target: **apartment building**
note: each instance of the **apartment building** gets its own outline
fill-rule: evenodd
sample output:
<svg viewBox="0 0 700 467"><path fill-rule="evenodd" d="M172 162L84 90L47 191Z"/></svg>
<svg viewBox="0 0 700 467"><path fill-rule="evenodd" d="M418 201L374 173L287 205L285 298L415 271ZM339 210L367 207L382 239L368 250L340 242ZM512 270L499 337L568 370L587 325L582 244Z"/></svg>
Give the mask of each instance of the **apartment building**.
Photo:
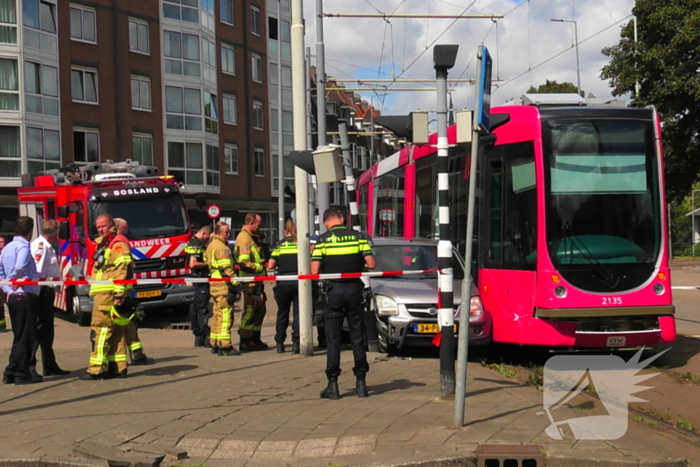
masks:
<svg viewBox="0 0 700 467"><path fill-rule="evenodd" d="M223 216L232 217L234 225L240 224L246 211L257 210L265 214L267 227L276 227L276 201L272 196L272 176L271 107L268 97L268 24L265 1L247 0L168 0L148 1L126 0L0 0L0 218L7 224L17 216L15 190L20 184L20 174L53 169L66 164L133 160L146 165L155 165L184 184L190 207L194 207L194 194L204 194L223 208Z"/></svg>

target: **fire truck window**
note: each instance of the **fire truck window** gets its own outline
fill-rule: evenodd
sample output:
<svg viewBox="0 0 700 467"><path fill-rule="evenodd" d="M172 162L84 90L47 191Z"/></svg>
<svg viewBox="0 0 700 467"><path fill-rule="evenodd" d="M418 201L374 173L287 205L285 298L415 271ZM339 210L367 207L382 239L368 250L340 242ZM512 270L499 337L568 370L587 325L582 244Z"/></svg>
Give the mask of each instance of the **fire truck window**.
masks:
<svg viewBox="0 0 700 467"><path fill-rule="evenodd" d="M48 219L55 219L56 217L55 212L56 208L55 205L55 201L50 199L47 203L48 206L47 211L47 215Z"/></svg>

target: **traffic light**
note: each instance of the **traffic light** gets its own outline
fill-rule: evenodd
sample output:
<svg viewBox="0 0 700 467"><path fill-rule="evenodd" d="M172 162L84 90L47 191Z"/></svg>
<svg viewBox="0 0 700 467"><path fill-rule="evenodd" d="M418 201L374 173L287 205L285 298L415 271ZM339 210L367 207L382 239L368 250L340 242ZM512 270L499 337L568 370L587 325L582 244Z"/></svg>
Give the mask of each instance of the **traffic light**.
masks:
<svg viewBox="0 0 700 467"><path fill-rule="evenodd" d="M399 138L404 138L408 141L415 144L426 144L429 142L428 119L428 112L412 112L408 115L394 116L379 116L374 119L375 123L391 131Z"/></svg>
<svg viewBox="0 0 700 467"><path fill-rule="evenodd" d="M305 171L311 175L315 175L315 170L313 154L311 150L301 150L297 151L292 151L287 155L289 162Z"/></svg>

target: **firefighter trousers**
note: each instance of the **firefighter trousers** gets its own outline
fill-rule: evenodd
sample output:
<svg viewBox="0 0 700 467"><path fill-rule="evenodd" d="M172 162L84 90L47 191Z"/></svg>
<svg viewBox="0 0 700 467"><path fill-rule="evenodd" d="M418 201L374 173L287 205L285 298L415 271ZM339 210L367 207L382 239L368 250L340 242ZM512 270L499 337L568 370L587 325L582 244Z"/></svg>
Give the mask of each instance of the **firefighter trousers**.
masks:
<svg viewBox="0 0 700 467"><path fill-rule="evenodd" d="M243 299L244 309L238 332L241 340L249 339L255 336L256 332L259 333L261 330L266 311L265 301L257 301L253 299L253 295L250 289L246 287L243 292Z"/></svg>
<svg viewBox="0 0 700 467"><path fill-rule="evenodd" d="M127 370L127 351L125 341L126 326L121 326L114 324L111 315L113 304L113 296L109 293L98 293L93 296L94 304L92 315L91 330L92 351L89 362L88 373L95 375L107 372L110 363L116 365L118 373Z"/></svg>
<svg viewBox="0 0 700 467"><path fill-rule="evenodd" d="M125 328L125 342L132 361L134 360L134 353L138 351L143 349L143 345L139 337L137 327L132 320Z"/></svg>
<svg viewBox="0 0 700 467"><path fill-rule="evenodd" d="M213 348L228 349L232 348L231 335L231 331L233 323L233 308L228 300L227 295L211 295L214 302L212 318L211 320L210 343Z"/></svg>

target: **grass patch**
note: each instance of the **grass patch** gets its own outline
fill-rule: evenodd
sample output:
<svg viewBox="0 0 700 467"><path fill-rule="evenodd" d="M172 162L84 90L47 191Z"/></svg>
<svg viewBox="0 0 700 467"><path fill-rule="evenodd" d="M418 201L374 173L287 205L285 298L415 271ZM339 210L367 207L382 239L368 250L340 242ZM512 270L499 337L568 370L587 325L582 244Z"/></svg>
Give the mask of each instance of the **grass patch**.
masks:
<svg viewBox="0 0 700 467"><path fill-rule="evenodd" d="M689 421L682 418L675 423L677 427L688 431L695 432L699 429L699 428Z"/></svg>
<svg viewBox="0 0 700 467"><path fill-rule="evenodd" d="M682 373L678 372L668 369L656 367L651 367L650 370L661 372L672 377L682 383L686 383L696 385L700 385L700 376L694 374L690 372Z"/></svg>

